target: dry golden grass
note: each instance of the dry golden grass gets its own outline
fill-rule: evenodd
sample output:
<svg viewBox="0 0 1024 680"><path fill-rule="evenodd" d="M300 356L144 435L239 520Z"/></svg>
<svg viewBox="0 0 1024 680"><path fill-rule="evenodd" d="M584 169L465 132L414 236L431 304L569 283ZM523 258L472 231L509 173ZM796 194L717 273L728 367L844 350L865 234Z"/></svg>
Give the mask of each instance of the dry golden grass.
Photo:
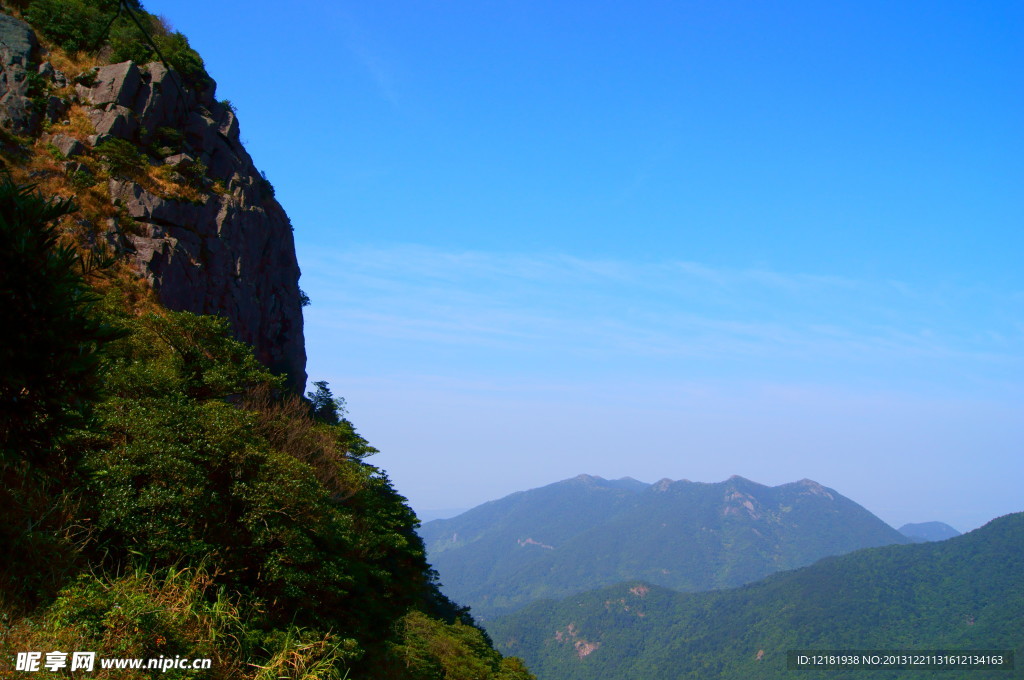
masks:
<svg viewBox="0 0 1024 680"><path fill-rule="evenodd" d="M69 54L51 44L47 46L44 38L39 38L49 52L46 58L56 69L64 73L70 82L77 75L89 69L100 65L96 57L84 52Z"/></svg>
<svg viewBox="0 0 1024 680"><path fill-rule="evenodd" d="M69 121L67 125L60 124L51 127L51 132L58 132L75 138L83 142L91 135L95 134L95 129L86 112L86 108L79 104L75 104L70 107L65 119Z"/></svg>
<svg viewBox="0 0 1024 680"><path fill-rule="evenodd" d="M113 218L124 220L123 209L114 206L109 186L110 175L104 163L89 152L71 160L85 167L95 180L91 186L85 186L68 175L65 159L61 158L50 143L37 139L11 138L12 150L4 155L13 179L19 183L34 185L42 195L74 200L78 208L75 214L62 218L62 241L96 257L111 254L104 233ZM128 308L139 313L150 312L159 307L152 289L133 266L121 258L115 265L104 272L89 274L89 283L100 293L117 292ZM167 166L147 164L134 180L147 191L166 200L203 203L212 193L201 190L175 177L173 169ZM84 142L96 132L83 105L73 104L62 119L49 126L48 132L64 134ZM87 55L68 55L51 46L48 57L56 67L71 76L96 64L96 59Z"/></svg>
<svg viewBox="0 0 1024 680"><path fill-rule="evenodd" d="M87 187L88 181L69 176L66 161L54 153L54 146L39 139L24 139L7 135L0 145L0 157L16 182L34 185L43 195L73 199L78 207L76 213L62 219L62 234L64 242L99 256L109 249L104 234L112 218L124 221L123 210L115 206L109 188L110 174L104 162L90 152L76 157L72 161L84 166L93 177L94 183ZM208 190L184 181L168 166L146 164L137 177L132 178L145 190L163 199L203 204L211 195L226 193L222 183ZM133 267L123 259L108 271L100 275L90 275L89 281L100 293L116 289L131 310L150 311L157 307L155 295ZM66 52L40 35L45 59L68 77L69 85L54 92L65 97L74 91L73 77L102 63L101 55ZM46 126L49 134L61 133L85 143L96 131L88 115L89 106L73 102L62 119ZM154 20L153 31L166 34L172 30L164 20ZM15 5L13 14L18 17L20 13Z"/></svg>
<svg viewBox="0 0 1024 680"><path fill-rule="evenodd" d="M341 676L335 665L335 660L345 655L352 645L345 645L352 641L340 640L329 634L320 639L304 640L299 636L289 636L278 651L263 665L254 665L256 671L251 680L342 680L348 675Z"/></svg>
<svg viewBox="0 0 1024 680"><path fill-rule="evenodd" d="M151 166L140 183L147 191L164 199L198 203L203 203L209 197L209 193L201 190L191 185L174 179L175 170L166 164L158 166Z"/></svg>

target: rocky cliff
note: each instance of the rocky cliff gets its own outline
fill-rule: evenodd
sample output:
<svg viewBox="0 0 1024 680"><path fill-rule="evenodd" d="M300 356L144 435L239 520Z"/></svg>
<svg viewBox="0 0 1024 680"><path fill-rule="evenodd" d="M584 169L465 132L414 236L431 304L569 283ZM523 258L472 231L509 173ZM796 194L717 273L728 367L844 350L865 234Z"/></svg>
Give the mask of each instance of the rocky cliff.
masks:
<svg viewBox="0 0 1024 680"><path fill-rule="evenodd" d="M104 195L116 209L100 226L103 238L147 280L167 308L228 317L236 336L254 347L257 357L271 369L288 374L291 389L302 391L306 379L300 278L290 221L239 140L239 123L229 104L216 102L212 82L202 89L191 87L161 63L117 63L66 74L54 68L29 25L15 18L0 14L0 124L8 135L41 140L61 160L64 173L87 185L97 164L86 162L106 154L126 153L116 140L130 143L146 166L141 174L152 177L155 167L170 184L191 187L184 195L160 190L159 185L122 171L93 179L108 183ZM88 122L74 125L75 114Z"/></svg>

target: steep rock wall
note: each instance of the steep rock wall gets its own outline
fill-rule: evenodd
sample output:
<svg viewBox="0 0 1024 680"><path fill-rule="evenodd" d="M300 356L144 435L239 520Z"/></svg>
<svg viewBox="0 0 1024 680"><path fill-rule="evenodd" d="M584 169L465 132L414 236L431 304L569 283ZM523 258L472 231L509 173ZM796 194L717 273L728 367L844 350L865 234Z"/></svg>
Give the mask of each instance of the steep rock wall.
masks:
<svg viewBox="0 0 1024 680"><path fill-rule="evenodd" d="M300 275L290 221L239 140L239 122L230 107L214 100L213 87L195 93L161 63L139 64L127 62L100 67L77 77L72 95L33 101L30 89L35 73L67 91L68 78L40 58L38 44L27 23L0 14L0 124L17 135L39 135L44 119L52 122L46 139L74 165L74 158L109 139L123 139L146 151L150 163L162 163L190 176L204 188L201 199L187 201L158 196L131 179L109 179L110 197L131 220L109 220L107 238L150 283L167 308L228 317L237 338L253 345L257 358L273 370L288 374L290 388L301 392L306 380ZM73 103L84 106L96 133L82 140L59 132L59 119Z"/></svg>

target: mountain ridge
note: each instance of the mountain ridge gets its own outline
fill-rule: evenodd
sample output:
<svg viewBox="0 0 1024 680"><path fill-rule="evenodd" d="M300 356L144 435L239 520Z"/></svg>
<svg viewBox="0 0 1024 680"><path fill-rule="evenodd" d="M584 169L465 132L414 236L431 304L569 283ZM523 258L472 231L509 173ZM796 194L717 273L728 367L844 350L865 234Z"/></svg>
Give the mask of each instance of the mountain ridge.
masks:
<svg viewBox="0 0 1024 680"><path fill-rule="evenodd" d="M485 503L455 518L427 522L419 530L448 595L468 605L483 620L510 611L534 599L558 596L634 578L681 590L703 590L744 584L773 572L810 563L826 555L890 543L906 543L910 540L856 503L810 479L770 487L736 475L717 483L664 479L649 485L632 479L608 480L593 475L581 475Z"/></svg>

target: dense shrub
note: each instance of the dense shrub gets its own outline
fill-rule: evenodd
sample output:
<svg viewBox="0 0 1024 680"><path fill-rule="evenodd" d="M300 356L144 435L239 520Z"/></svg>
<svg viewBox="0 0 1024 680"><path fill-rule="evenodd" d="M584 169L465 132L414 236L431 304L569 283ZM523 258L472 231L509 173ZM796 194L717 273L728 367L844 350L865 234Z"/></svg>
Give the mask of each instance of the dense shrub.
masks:
<svg viewBox="0 0 1024 680"><path fill-rule="evenodd" d="M105 29L118 10L119 0L31 0L24 12L25 17L33 27L66 51L73 52L97 50L103 43Z"/></svg>
<svg viewBox="0 0 1024 680"><path fill-rule="evenodd" d="M401 640L391 646L386 662L389 666L385 677L399 677L411 680L533 680L533 677L518 658L504 658L492 648L485 635L478 628L458 622L449 624L427 616L421 612L413 611L403 618L400 626Z"/></svg>
<svg viewBox="0 0 1024 680"><path fill-rule="evenodd" d="M140 63L156 61L162 56L169 66L180 74L185 82L203 89L210 82L202 59L191 47L186 37L179 32L168 31L156 17L143 13L139 17L148 20L147 30L156 49L144 38L136 25L132 22L119 20L112 26L109 37L109 42L112 49L111 62L118 62L130 60Z"/></svg>
<svg viewBox="0 0 1024 680"><path fill-rule="evenodd" d="M117 138L112 138L104 141L96 147L96 153L103 160L112 176L128 179L136 178L142 174L147 164L147 159L134 144L126 140Z"/></svg>
<svg viewBox="0 0 1024 680"><path fill-rule="evenodd" d="M0 446L5 461L17 456L39 465L51 454L56 438L70 427L82 425L99 393L99 347L119 334L91 312L98 299L87 286L82 275L82 261L73 246L60 244L57 220L75 210L73 201L44 199L30 186L15 185L8 177L0 177L0 329L4 336L0 348Z"/></svg>
<svg viewBox="0 0 1024 680"><path fill-rule="evenodd" d="M128 1L132 12L145 30L145 35L126 10L118 14L119 0L30 0L24 11L25 18L47 38L68 52L96 52L109 45L111 62L131 60L141 63L158 60L160 55L189 85L205 90L212 82L206 72L203 61L180 32L171 31L156 17L144 11L138 1Z"/></svg>
<svg viewBox="0 0 1024 680"><path fill-rule="evenodd" d="M430 580L422 543L414 531L415 517L381 472L359 460L373 451L345 420L331 423L313 421L305 404L297 408L293 397L283 396L282 382L254 360L250 348L228 337L224 320L182 313L123 320L132 334L110 346L109 396L97 408L103 436L85 435L78 441L89 474L88 497L95 500L93 554L113 565L129 563L136 552L147 556L151 565L196 564L205 558L219 565L218 582L267 602L270 621L332 628L354 637L386 638L392 621L423 599Z"/></svg>
<svg viewBox="0 0 1024 680"><path fill-rule="evenodd" d="M76 502L68 488L74 485L76 460L61 445L70 430L88 425L93 403L100 397L100 347L117 336L117 331L97 318L91 310L97 299L86 285L82 273L83 262L72 246L60 245L57 220L75 209L71 201L46 200L28 186L18 186L7 177L0 178L0 353L0 542L6 555L19 555L19 560L0 560L0 599L23 606L56 586L76 560L71 531Z"/></svg>

